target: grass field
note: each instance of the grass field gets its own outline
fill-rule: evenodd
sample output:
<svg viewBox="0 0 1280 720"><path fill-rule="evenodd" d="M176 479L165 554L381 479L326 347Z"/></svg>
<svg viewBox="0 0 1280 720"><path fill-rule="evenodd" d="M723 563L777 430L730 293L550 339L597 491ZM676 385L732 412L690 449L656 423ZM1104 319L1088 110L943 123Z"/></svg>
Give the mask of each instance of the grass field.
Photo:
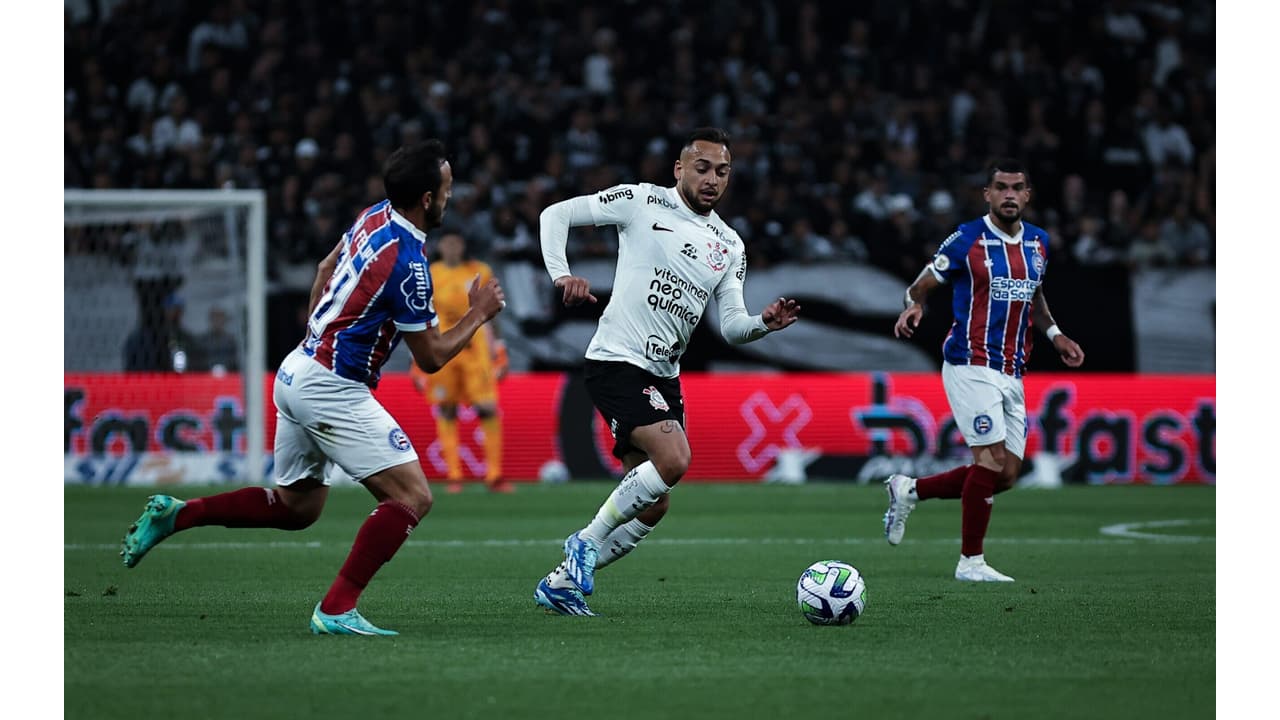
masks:
<svg viewBox="0 0 1280 720"><path fill-rule="evenodd" d="M880 533L884 494L878 486L686 485L674 491L671 515L634 554L599 573L591 605L602 618L549 617L532 603L533 585L560 559L559 542L589 519L610 488L601 482L558 486L522 486L514 496L490 496L475 488L456 496L439 495L434 511L365 592L360 608L374 623L401 631L399 638L316 637L307 632L308 616L340 565L372 500L360 489L334 490L323 519L302 533L201 527L170 539L130 571L117 558L119 538L142 509L146 489L65 488L65 715L69 718L609 718L1205 718L1215 710L1215 488L1097 487L1015 491L999 496L985 552L992 565L1018 579L1012 584L963 584L951 579L958 553L959 503L933 500L917 508L902 546L888 547ZM868 609L851 627L811 627L796 609L795 580L810 561L839 558L858 566L868 582ZM182 488L190 495L214 493L215 488Z"/></svg>

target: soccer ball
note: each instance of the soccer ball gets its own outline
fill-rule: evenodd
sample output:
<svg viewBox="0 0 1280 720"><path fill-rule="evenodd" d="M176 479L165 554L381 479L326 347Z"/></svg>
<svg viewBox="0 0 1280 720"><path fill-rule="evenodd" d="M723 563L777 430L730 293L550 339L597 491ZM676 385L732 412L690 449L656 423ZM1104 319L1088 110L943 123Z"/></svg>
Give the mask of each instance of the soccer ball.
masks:
<svg viewBox="0 0 1280 720"><path fill-rule="evenodd" d="M539 480L544 483L555 484L567 482L569 479L569 471L563 462L553 459L544 463L540 468L538 474Z"/></svg>
<svg viewBox="0 0 1280 720"><path fill-rule="evenodd" d="M801 575L797 583L797 597L799 608L806 619L817 625L845 625L851 623L864 611L866 604L866 584L858 570L850 564L839 561L820 561L812 564Z"/></svg>

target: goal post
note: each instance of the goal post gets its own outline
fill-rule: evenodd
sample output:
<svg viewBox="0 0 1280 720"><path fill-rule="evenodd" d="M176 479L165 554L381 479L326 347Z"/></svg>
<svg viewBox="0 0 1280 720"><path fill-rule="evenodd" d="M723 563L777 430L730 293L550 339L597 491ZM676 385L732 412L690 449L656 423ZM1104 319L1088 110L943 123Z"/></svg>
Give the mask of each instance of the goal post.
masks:
<svg viewBox="0 0 1280 720"><path fill-rule="evenodd" d="M67 412L66 425L67 482L110 483L187 482L263 482L266 465L266 198L263 190L70 190L64 190L64 369ZM168 469L147 474L148 463Z"/></svg>

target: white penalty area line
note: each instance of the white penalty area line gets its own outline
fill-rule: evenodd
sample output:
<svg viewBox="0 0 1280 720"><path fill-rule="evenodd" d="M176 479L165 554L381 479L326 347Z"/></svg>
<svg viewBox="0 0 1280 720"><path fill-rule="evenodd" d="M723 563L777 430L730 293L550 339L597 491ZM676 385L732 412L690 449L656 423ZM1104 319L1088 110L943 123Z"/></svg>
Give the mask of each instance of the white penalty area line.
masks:
<svg viewBox="0 0 1280 720"><path fill-rule="evenodd" d="M721 546L746 545L876 545L885 543L883 538L659 538L646 539L645 546ZM1135 544L1140 541L1213 542L1213 538L1139 534L1101 538L986 538L985 543L1029 545L1114 545ZM349 547L350 542L295 541L232 542L166 542L156 547L162 550L239 550L280 548L285 549L307 549L342 546ZM497 539L409 540L404 544L409 547L457 549L492 547L500 548L562 546L563 538L549 539ZM92 544L64 543L64 551L97 551L120 550L120 544ZM940 545L958 546L961 540L956 539L905 540L903 544Z"/></svg>
<svg viewBox="0 0 1280 720"><path fill-rule="evenodd" d="M1177 528L1214 523L1214 519L1174 519L1169 520L1123 523L1101 527L1100 532L1104 535L1111 537L1138 540L1172 543L1186 543L1209 542L1215 541L1215 536L1193 535L1184 535L1160 533L1142 532L1143 529L1171 528Z"/></svg>

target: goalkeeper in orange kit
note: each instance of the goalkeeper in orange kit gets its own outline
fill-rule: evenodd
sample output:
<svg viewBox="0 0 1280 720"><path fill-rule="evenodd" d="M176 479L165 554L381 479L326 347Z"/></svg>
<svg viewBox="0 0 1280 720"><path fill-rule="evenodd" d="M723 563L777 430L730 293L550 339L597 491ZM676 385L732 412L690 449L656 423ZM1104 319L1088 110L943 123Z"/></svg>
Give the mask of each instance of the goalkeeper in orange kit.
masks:
<svg viewBox="0 0 1280 720"><path fill-rule="evenodd" d="M497 384L506 374L508 363L505 345L498 336L496 327L489 323L486 332L476 333L469 345L436 373L428 374L412 364L411 373L415 386L433 407L441 451L447 466L448 492L459 492L462 488L463 476L459 451L458 408L462 404L472 407L480 419L484 437L485 484L493 492L510 492L515 488L502 477L502 431L497 402ZM438 246L440 259L430 264L434 302L441 332L445 332L462 318L469 306L468 290L475 283L485 284L493 277L492 270L485 262L467 258L464 236L455 231L448 231L439 239Z"/></svg>

